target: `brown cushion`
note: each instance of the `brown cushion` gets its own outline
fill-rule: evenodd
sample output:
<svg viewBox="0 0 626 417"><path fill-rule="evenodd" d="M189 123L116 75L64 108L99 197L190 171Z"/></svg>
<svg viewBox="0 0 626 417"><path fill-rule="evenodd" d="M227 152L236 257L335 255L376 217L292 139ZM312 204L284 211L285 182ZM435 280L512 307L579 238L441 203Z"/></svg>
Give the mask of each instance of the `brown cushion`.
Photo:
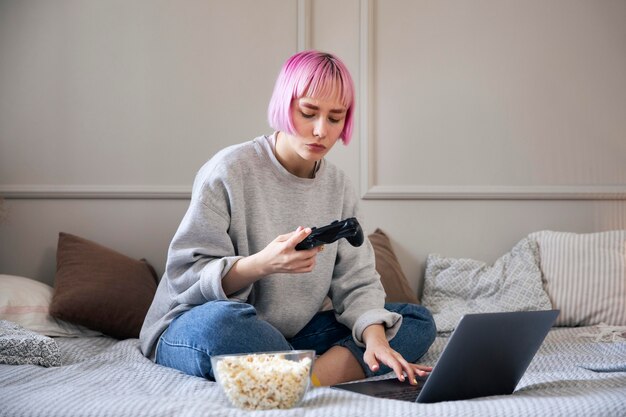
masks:
<svg viewBox="0 0 626 417"><path fill-rule="evenodd" d="M144 319L155 293L158 279L155 270L144 260L135 260L115 251L83 238L62 232L59 236L57 251L57 268L53 295L49 313L54 317L88 327L119 339L138 337Z"/></svg>
<svg viewBox="0 0 626 417"><path fill-rule="evenodd" d="M380 274L382 284L386 292L386 302L420 303L417 296L411 288L403 272L387 235L381 229L377 229L372 233L368 237L374 249L375 254L376 270Z"/></svg>

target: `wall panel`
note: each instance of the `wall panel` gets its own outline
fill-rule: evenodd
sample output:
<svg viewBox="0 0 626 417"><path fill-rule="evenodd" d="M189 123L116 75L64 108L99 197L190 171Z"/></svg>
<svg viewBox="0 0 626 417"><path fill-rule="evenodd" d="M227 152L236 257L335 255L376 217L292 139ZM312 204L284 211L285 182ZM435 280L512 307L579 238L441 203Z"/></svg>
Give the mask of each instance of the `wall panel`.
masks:
<svg viewBox="0 0 626 417"><path fill-rule="evenodd" d="M357 88L357 126L350 146L337 145L328 158L345 170L364 199L362 222L368 234L378 227L388 233L413 287L417 292L428 253L494 261L528 233L544 229L589 232L626 227L626 25L626 2L607 0L500 1L360 0L282 0L184 1L8 0L0 2L0 195L5 196L5 216L0 222L0 272L28 276L52 283L54 274L56 239L60 231L81 235L137 258L146 257L162 274L168 245L186 209L193 176L202 163L220 149L270 131L264 115L276 74L285 58L297 50L311 47L338 53L352 71Z"/></svg>
<svg viewBox="0 0 626 417"><path fill-rule="evenodd" d="M370 80L361 84L368 99L369 128L364 137L369 143L361 172L365 198L466 198L581 199L626 198L626 139L626 57L624 53L626 4L617 2L553 1L549 2L533 1L520 3L487 1L469 2L391 0L385 1L363 0L362 25L366 27L361 40L367 45L361 50L370 57L362 63Z"/></svg>

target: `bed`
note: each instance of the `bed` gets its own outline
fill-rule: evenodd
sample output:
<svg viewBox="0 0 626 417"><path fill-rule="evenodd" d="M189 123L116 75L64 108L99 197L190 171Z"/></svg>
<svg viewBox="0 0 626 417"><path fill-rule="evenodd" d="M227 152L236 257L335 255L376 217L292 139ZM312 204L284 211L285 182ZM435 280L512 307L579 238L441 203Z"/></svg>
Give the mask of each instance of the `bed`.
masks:
<svg viewBox="0 0 626 417"><path fill-rule="evenodd" d="M435 342L419 363L435 365L459 316L468 312L530 309L558 307L562 313L512 395L432 404L421 404L375 398L325 387L311 389L300 406L294 409L247 412L232 408L215 383L157 365L140 354L137 337L121 337L120 329L99 327L94 317L80 323L65 321L49 315L58 289L22 277L4 278L0 325L0 416L221 416L254 414L290 416L455 416L626 416L626 329L623 293L626 289L624 267L626 230L587 236L544 231L525 238L508 253L490 266L475 260L446 258L440 255L429 256L421 302L431 308L440 331ZM592 266L601 276L588 288L589 274L579 264L564 268L563 256L570 256ZM383 249L392 250L383 238L384 249L376 243L377 264L397 268L394 258L378 259ZM12 340L14 349L24 352L24 344L30 343L30 349L12 364L6 340ZM386 276L388 292L398 295L407 287L401 282L393 282ZM575 292L559 294L560 274L564 275ZM576 247L588 252L591 245L601 248L590 257L575 256ZM123 318L114 318L115 310L109 306L106 325L124 323ZM96 247L97 258L112 255ZM21 309L15 303L19 293L30 300L21 300ZM58 265L77 265L64 259ZM581 304L580 291L588 302ZM81 263L87 258L82 248ZM552 250L560 255L551 260ZM88 315L82 305L81 315ZM372 243L381 237L371 236ZM6 298L14 299L12 307ZM60 253L68 250L59 246ZM90 278L97 274L91 269ZM599 299L603 304L594 306Z"/></svg>
<svg viewBox="0 0 626 417"><path fill-rule="evenodd" d="M0 365L0 415L5 416L215 416L244 415L243 411L232 408L221 394L215 383L156 365L141 355L137 339L118 340L108 337L57 338L63 365L58 367ZM433 404L421 404L373 398L329 388L317 388L310 391L300 407L290 410L263 411L264 415L300 416L305 415L334 416L399 416L420 415L443 416L461 415L520 416L538 415L553 416L624 416L626 412L626 342L597 341L592 335L601 335L600 329L593 326L578 328L554 328L549 334L513 395ZM439 337L421 362L433 365L447 342L447 337ZM611 361L616 369L609 367Z"/></svg>

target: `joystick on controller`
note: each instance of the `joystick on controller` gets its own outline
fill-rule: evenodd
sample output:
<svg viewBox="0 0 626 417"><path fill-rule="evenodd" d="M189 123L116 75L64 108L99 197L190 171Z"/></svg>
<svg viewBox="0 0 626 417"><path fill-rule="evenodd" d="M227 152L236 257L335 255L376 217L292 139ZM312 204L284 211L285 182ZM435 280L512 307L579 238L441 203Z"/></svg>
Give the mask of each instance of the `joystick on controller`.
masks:
<svg viewBox="0 0 626 417"><path fill-rule="evenodd" d="M312 228L312 232L302 241L296 245L295 250L304 250L313 248L322 245L332 243L344 237L353 246L360 246L364 241L364 237L362 229L356 218L352 217L341 221L335 220L329 225L317 228Z"/></svg>

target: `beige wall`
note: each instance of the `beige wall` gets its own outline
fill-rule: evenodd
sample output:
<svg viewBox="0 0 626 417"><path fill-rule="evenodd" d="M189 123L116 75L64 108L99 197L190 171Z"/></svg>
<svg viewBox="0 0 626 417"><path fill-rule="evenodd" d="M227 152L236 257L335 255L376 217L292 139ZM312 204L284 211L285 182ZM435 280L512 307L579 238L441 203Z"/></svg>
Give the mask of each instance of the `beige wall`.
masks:
<svg viewBox="0 0 626 417"><path fill-rule="evenodd" d="M335 52L348 63L357 84L359 104L355 138L349 147L337 146L328 158L343 167L359 188L367 232L379 227L389 233L413 287L417 289L428 252L493 261L529 232L546 229L586 232L626 227L626 9L626 1L553 0L549 1L273 0L195 1L0 0L0 194L5 196L6 218L0 225L0 273L27 275L50 283L53 279L56 238L59 230L82 235L135 257L146 257L162 272L168 244L185 210L193 176L201 164L220 148L269 132L264 115L276 74L285 58L299 49L311 47Z"/></svg>

